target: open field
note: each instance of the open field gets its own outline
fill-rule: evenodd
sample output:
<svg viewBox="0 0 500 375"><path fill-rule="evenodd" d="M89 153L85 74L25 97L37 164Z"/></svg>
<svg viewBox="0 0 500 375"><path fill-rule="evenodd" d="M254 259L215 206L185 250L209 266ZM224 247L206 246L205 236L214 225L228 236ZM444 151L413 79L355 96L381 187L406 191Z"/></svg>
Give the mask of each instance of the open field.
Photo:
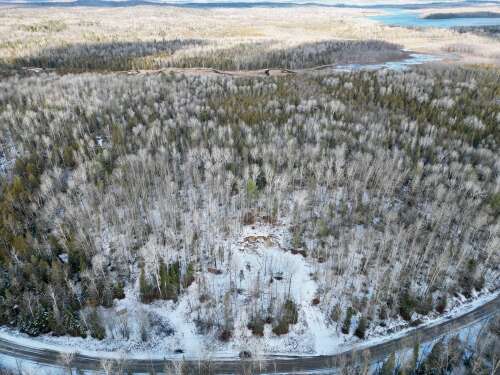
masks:
<svg viewBox="0 0 500 375"><path fill-rule="evenodd" d="M76 58L76 63L82 63L82 58L102 59L111 57L118 65L106 64L110 70L123 69L122 61L126 59L125 67L148 69L166 66L185 66L197 63L204 67L212 67L214 56L226 61L218 68L239 67L260 68L267 67L265 63L255 64L255 56L273 56L275 51L296 50L305 45L319 45L336 40L364 41L369 40L385 41L413 51L442 55L445 60L472 63L498 64L500 60L500 42L484 36L439 29L412 29L384 26L363 17L380 11L363 11L348 9L305 7L278 9L269 8L233 9L187 9L143 6L128 8L7 8L0 16L0 66L8 67L31 66L47 67L51 65L61 68L65 66L65 61ZM387 59L395 57L393 52L388 51ZM364 56L369 61L374 58L368 53ZM212 56L208 58L199 60L199 56ZM350 62L364 62L357 59ZM131 21L124 24L123 19Z"/></svg>

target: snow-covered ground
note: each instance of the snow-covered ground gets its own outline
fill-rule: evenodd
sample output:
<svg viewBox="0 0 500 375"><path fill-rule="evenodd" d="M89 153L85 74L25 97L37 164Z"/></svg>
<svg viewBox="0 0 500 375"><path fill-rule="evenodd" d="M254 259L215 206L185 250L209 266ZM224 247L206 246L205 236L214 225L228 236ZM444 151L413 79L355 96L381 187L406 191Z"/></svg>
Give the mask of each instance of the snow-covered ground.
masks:
<svg viewBox="0 0 500 375"><path fill-rule="evenodd" d="M0 174L5 173L9 165L9 164L6 158L1 155L3 154L0 154Z"/></svg>
<svg viewBox="0 0 500 375"><path fill-rule="evenodd" d="M17 152L15 148L12 143L5 140L2 140L5 142L0 142L0 174L6 173L14 164L15 159L17 155Z"/></svg>
<svg viewBox="0 0 500 375"><path fill-rule="evenodd" d="M43 375L66 374L68 370L60 367L40 364L25 360L18 360L12 357L0 354L0 362L1 368L13 370L25 375ZM50 348L71 352L66 348L24 338L19 335L13 335L3 330L0 333L0 337L11 339L21 344L28 346L34 346L38 348ZM460 340L467 343L471 348L475 343L477 338L484 326L484 322L482 321L473 324L460 331L459 334ZM492 299L498 294L492 294L488 296L484 296L451 311L447 316L459 316ZM419 357L424 359L430 352L434 344L442 338L437 338L431 341L421 343L420 348ZM396 362L400 364L405 363L413 356L413 349L405 349L396 353ZM406 333L402 331L401 332L377 339L370 339L360 346L370 346ZM99 355L105 358L109 358L118 359L126 353L107 353L88 351L83 351L87 354ZM331 369L311 371L304 372L304 374L333 374ZM372 363L369 370L373 373L381 368L382 363ZM344 350L361 345L359 343L341 348ZM455 336L454 332L444 337L445 340ZM436 324L443 319L439 319L431 323ZM139 356L139 358L144 358L144 356ZM91 374L91 372L83 372L85 373Z"/></svg>
<svg viewBox="0 0 500 375"><path fill-rule="evenodd" d="M286 248L287 234L283 226L262 225L244 227L240 239L232 243L231 259L227 260L230 265L229 270L213 269L205 274L203 284L211 285L210 290L226 291L236 287L239 292L233 307L235 315L232 339L227 343L217 342L215 332L204 335L199 333L194 321L204 313L203 304L199 301L204 292L201 280L195 281L177 302L159 300L147 305L138 300L138 284L126 288L126 298L117 301L112 309L99 309L106 324L107 338L101 341L91 339L43 336L33 339L18 334L17 339L24 338L23 345L32 342L53 347L61 345L67 348L78 348L79 352L91 355L102 351L113 357L125 353L140 357L161 358L165 356L177 356L189 358L203 358L208 356L235 357L242 350L248 350L256 355L265 353L282 354L328 354L331 348L340 347L346 340L327 324L324 313L310 302L315 298L318 286L312 278L313 270L311 264L300 254L294 254ZM270 323L266 324L263 337L255 337L246 325L254 303L258 300L266 306L289 298L297 302L299 313L299 322L291 327L289 334L281 336L273 335ZM124 338L120 333L124 323L129 331L129 339ZM224 301L225 295L209 296L217 303ZM145 329L148 333L147 340L143 341L141 335ZM149 323L143 323L147 315ZM2 334L9 332L3 329Z"/></svg>
<svg viewBox="0 0 500 375"><path fill-rule="evenodd" d="M429 63L435 63L444 59L442 57L433 55L423 54L410 53L409 57L403 60L397 61L389 61L384 63L378 64L353 64L337 66L334 70L347 72L359 70L375 70L386 69L398 71L404 70L412 67L412 66ZM449 54L445 57L450 58L454 58Z"/></svg>
<svg viewBox="0 0 500 375"><path fill-rule="evenodd" d="M235 358L243 350L249 351L256 357L267 355L327 355L347 350L355 346L366 347L404 334L411 329L406 321L395 319L387 320L385 327L375 325L367 330L367 339L362 341L352 335L358 316L353 317L350 336L342 334L336 324L332 324L326 312L321 310L321 304L312 303L318 295L318 287L311 259L289 249L290 234L284 224L261 224L243 226L239 237L227 243L231 248L230 255L218 269L213 269L198 278L181 296L177 302L160 300L149 304L142 304L138 298L139 284L126 287L124 300L116 300L113 308L99 310L106 327L107 337L101 341L92 338L54 337L48 335L32 338L6 328L0 329L0 337L29 347L46 348L107 358L119 358L125 356L138 359L185 358ZM276 308L276 301L284 301L288 299L295 301L298 309L298 323L290 325L289 334L280 336L273 334L271 324L266 324L263 337L255 337L247 326L251 314L270 308ZM233 317L233 331L231 339L226 342L218 341L216 329L201 333L195 322L205 318L215 320L224 318L203 315L217 309L204 309L205 304L220 303L230 310ZM432 325L467 312L497 296L499 291L492 293L476 293L471 300L456 298L450 301L448 310L440 317L435 311L427 316L418 317L427 325ZM221 291L221 295L204 296L205 285L210 285L209 290ZM230 298L227 294L227 290L237 290Z"/></svg>
<svg viewBox="0 0 500 375"><path fill-rule="evenodd" d="M35 363L30 361L23 360L19 360L13 357L5 355L0 355L0 369L7 369L16 373L24 375L60 375L67 374L67 370L54 366L50 366L42 364Z"/></svg>
<svg viewBox="0 0 500 375"><path fill-rule="evenodd" d="M390 330L397 330L396 332L389 334L372 334L368 339L361 342L354 342L341 349L346 350L355 346L358 347L367 347L393 339L398 337L402 337L410 331L425 327L433 326L441 323L446 320L459 317L494 299L500 295L499 290L492 293L486 293L477 294L470 300L463 299L461 304L456 299L454 307L447 309L443 315L432 319L432 315L421 320L425 322L417 327L408 327L408 324L398 325L397 321L388 322L387 328Z"/></svg>

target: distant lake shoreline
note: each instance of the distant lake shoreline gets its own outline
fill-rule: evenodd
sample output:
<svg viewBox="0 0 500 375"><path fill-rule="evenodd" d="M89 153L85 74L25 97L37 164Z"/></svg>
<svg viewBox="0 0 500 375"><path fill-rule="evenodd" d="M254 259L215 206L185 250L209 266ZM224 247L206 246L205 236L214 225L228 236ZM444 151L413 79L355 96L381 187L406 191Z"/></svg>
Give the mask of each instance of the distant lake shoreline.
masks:
<svg viewBox="0 0 500 375"><path fill-rule="evenodd" d="M465 12L443 13L438 13L430 14L422 18L429 19L440 20L444 19L467 18L500 18L500 13L496 12L490 12L486 11L486 12L479 11L477 12Z"/></svg>
<svg viewBox="0 0 500 375"><path fill-rule="evenodd" d="M496 17L492 16L493 12L487 12L492 14L485 15L486 12L443 13L433 14L423 17L417 12L404 10L404 9L395 8L387 12L388 14L369 17L370 19L378 21L390 26L417 27L426 27L449 28L461 27L480 26L493 26L500 25L500 15L498 12Z"/></svg>
<svg viewBox="0 0 500 375"><path fill-rule="evenodd" d="M252 8L259 7L286 8L310 6L356 9L380 9L389 10L393 9L400 10L437 9L442 8L471 6L481 4L491 4L500 5L500 0L484 1L465 0L463 1L437 1L396 4L389 2L391 1L376 3L349 3L349 1L341 2L326 0L299 1L295 0L250 0L244 1L222 0L211 1L209 0L196 0L192 1L180 0L77 0L60 1L55 0L0 0L0 5L13 5L31 7L53 7L57 6L66 7L88 6L111 7L123 7L144 5L159 6L167 6L187 8Z"/></svg>
<svg viewBox="0 0 500 375"><path fill-rule="evenodd" d="M97 7L114 8L144 6L154 6L196 9L240 9L263 8L284 8L317 7L368 10L380 10L386 14L374 16L367 16L367 18L378 21L390 26L417 27L437 27L442 28L480 26L495 26L500 25L500 13L481 11L475 12L471 11L459 13L437 13L426 16L421 16L418 10L433 9L460 8L487 4L492 5L500 5L500 0L484 1L465 0L461 1L449 1L419 2L396 4L389 1L385 2L367 4L359 3L340 2L325 0L300 1L294 0L249 0L245 1L219 0L214 1L206 0L196 0L192 1L180 0L77 0L73 1L57 0L0 0L0 5L20 7Z"/></svg>

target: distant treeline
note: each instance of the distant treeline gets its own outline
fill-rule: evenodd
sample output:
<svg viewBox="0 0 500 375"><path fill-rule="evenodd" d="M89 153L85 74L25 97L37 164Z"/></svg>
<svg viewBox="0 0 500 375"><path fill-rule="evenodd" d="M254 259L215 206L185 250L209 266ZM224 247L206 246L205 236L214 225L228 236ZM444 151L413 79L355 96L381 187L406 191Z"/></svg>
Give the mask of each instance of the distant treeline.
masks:
<svg viewBox="0 0 500 375"><path fill-rule="evenodd" d="M271 40L257 43L245 43L222 45L209 43L199 39L174 39L145 42L121 42L86 44L76 44L42 50L35 55L20 57L14 60L0 59L0 69L18 69L24 67L31 67L56 70L60 72L107 71L115 71L141 69L157 69L170 67L179 68L209 68L229 70L252 70L272 68L295 69L307 69L325 65L344 64L376 63L388 61L401 60L409 56L399 45L376 40L357 41L353 40L336 40L296 45L284 45ZM64 27L60 25L43 23L26 27L34 30Z"/></svg>
<svg viewBox="0 0 500 375"><path fill-rule="evenodd" d="M500 25L491 25L489 26L478 26L458 27L454 28L454 30L459 32L460 33L465 33L470 32L475 34L480 35L491 37L499 37L500 35Z"/></svg>
<svg viewBox="0 0 500 375"><path fill-rule="evenodd" d="M466 18L500 18L500 13L496 12L486 11L480 11L476 12L444 13L438 13L430 14L422 18L431 19L438 20L443 19Z"/></svg>

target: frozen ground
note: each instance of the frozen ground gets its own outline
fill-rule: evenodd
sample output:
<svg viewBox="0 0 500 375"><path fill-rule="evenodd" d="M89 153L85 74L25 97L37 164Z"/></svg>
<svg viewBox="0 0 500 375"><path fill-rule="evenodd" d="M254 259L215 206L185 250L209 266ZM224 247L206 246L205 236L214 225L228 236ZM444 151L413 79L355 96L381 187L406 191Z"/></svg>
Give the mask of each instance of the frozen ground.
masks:
<svg viewBox="0 0 500 375"><path fill-rule="evenodd" d="M17 155L17 151L10 141L0 140L0 174L6 173L13 165Z"/></svg>
<svg viewBox="0 0 500 375"><path fill-rule="evenodd" d="M0 173L4 173L5 169L6 171L7 165L7 161L0 153Z"/></svg>
<svg viewBox="0 0 500 375"><path fill-rule="evenodd" d="M4 355L0 355L0 367L16 371L24 375L50 375L67 374L67 369L60 367L44 365L25 360L18 360L12 357ZM479 322L466 328L459 332L459 336L462 342L466 342L470 347L474 346L477 338L484 326L484 322ZM396 353L396 363L399 364L407 363L413 356L413 349L405 349ZM425 358L431 352L433 345L442 338L420 344L419 358ZM331 369L320 370L303 372L303 374L317 374L333 374ZM370 366L370 373L380 370L382 363L372 363ZM90 375L95 373L89 371L81 372ZM454 333L444 338L446 340L454 336ZM277 375L273 371L272 374ZM296 371L294 374L298 374Z"/></svg>
<svg viewBox="0 0 500 375"><path fill-rule="evenodd" d="M140 359L183 358L234 358L243 350L248 350L256 357L269 354L278 355L324 355L337 353L357 345L368 346L403 334L409 329L407 321L394 319L386 320L386 327L376 326L367 329L367 340L361 341L352 335L357 319L354 315L350 335L341 334L338 325L330 324L326 312L322 311L319 304L312 303L318 292L318 285L314 278L315 270L309 259L289 250L289 234L284 223L276 225L264 224L243 227L240 237L227 244L231 247L230 258L224 262L231 265L210 270L203 280L197 279L177 302L160 300L148 305L141 303L138 299L138 285L130 285L125 289L126 299L116 300L113 308L99 310L106 326L107 338L101 341L90 338L53 337L47 335L35 338L4 328L0 330L0 337L8 339L29 347L50 348L65 352L77 351L84 355L114 358L124 357ZM299 315L297 324L291 325L288 335L277 336L273 333L271 324L266 324L263 337L255 337L246 325L249 315L260 305L267 306L277 300L282 300L293 299L297 304ZM219 341L215 330L200 333L195 321L203 318L206 311L203 306L208 303L226 303L235 313L233 336L227 343ZM427 316L418 317L427 325L436 324L444 319L460 315L496 297L498 292L475 294L471 300L457 297L449 301L447 311L440 317L435 311ZM224 291L236 288L237 295L230 305L225 295L212 295L208 302L200 302L204 290L203 285L210 285L210 289Z"/></svg>
<svg viewBox="0 0 500 375"><path fill-rule="evenodd" d="M43 375L66 374L68 370L61 367L57 367L48 365L42 365L29 361L23 360L21 361L9 356L0 355L0 368L10 369L24 375ZM475 344L478 336L484 326L484 322L477 322L461 330L459 333L460 340L467 343L472 348ZM456 332L451 332L442 338L437 338L433 340L422 342L420 346L420 352L419 357L423 358L429 354L434 344L441 339L448 340L455 336ZM412 349L406 349L396 352L396 363L404 363L412 357L413 353ZM463 305L459 310L455 310L453 315L459 315L479 304L491 298L485 296L467 305ZM331 370L326 370L308 371L303 373L312 374L332 374ZM375 362L370 365L371 371L376 371L383 364ZM369 340L368 345L375 345L383 340ZM93 374L93 372L84 371L85 374ZM351 345L353 347L360 345ZM395 334L390 337L395 337Z"/></svg>
<svg viewBox="0 0 500 375"><path fill-rule="evenodd" d="M419 54L411 53L408 58L400 61L387 62L380 64L354 64L338 66L334 69L337 71L347 71L345 72L360 70L373 70L386 69L400 71L411 67L417 65L437 62L442 60L442 58L437 56L430 55L424 54Z"/></svg>
<svg viewBox="0 0 500 375"><path fill-rule="evenodd" d="M3 355L0 354L0 369L8 369L16 372L23 375L60 375L67 374L67 371L59 367L45 365L39 364L29 361L21 361L9 356Z"/></svg>
<svg viewBox="0 0 500 375"><path fill-rule="evenodd" d="M341 346L345 340L327 325L325 317L318 307L311 304L317 290L316 282L310 277L314 270L303 256L286 250L286 234L283 227L266 225L257 227L244 226L241 238L233 243L229 269L238 270L237 274L217 269L207 273L204 284L212 285L210 289L224 291L230 289L231 283L238 289L238 293L233 337L229 343L219 343L214 346L216 331L205 335L199 334L194 322L200 314L204 315L203 304L199 302L203 291L200 280L194 282L176 304L171 301L157 301L147 306L138 300L138 285L130 286L126 289L126 299L118 300L114 309L101 309L101 313L106 324L107 338L101 341L90 339L45 336L38 338L32 342L54 345L83 349L90 354L101 351L132 354L142 357L161 357L182 350L178 355L193 358L212 356L235 356L242 350L249 350L253 353L328 354L328 348ZM256 338L246 326L251 304L256 293L260 293L264 304L272 300L285 300L289 292L299 308L299 322L291 327L289 335L277 336L272 333L270 325L266 325L263 338ZM120 334L125 320L130 333L128 340ZM210 296L215 303L223 303L225 296ZM145 329L150 333L145 343L141 339L141 332ZM17 338L24 338L27 345L32 340L20 334ZM143 322L147 315L150 321L145 328Z"/></svg>

